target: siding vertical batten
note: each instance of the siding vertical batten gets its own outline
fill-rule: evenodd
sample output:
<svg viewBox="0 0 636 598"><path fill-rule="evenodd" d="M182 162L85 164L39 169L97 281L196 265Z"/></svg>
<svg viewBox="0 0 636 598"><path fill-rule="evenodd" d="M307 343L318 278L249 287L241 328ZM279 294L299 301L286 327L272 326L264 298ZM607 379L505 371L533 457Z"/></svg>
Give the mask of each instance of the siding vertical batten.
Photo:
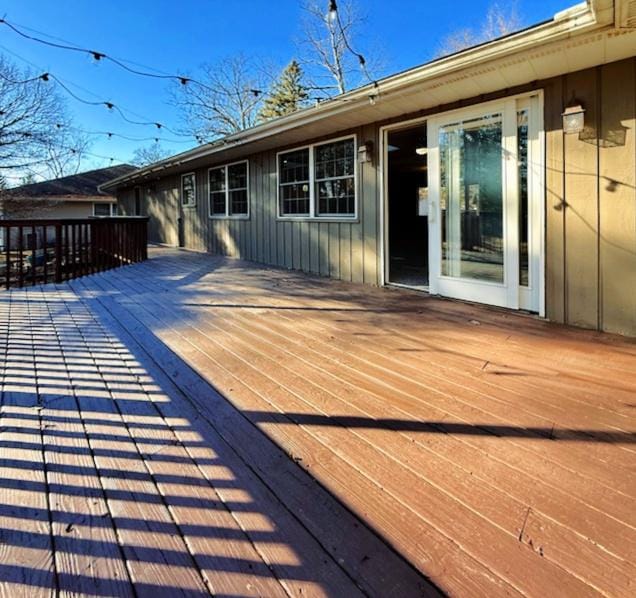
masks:
<svg viewBox="0 0 636 598"><path fill-rule="evenodd" d="M592 70L568 75L567 94L568 102L574 100L581 102L586 106L586 124L582 134L570 134L565 136L566 156L565 170L566 174L566 233L567 241L566 262L567 322L576 325L589 328L596 328L598 321L597 291L598 285L597 220L598 204L596 179L598 175L597 165L598 161L598 107L596 103L596 94L598 71Z"/></svg>
<svg viewBox="0 0 636 598"><path fill-rule="evenodd" d="M600 274L599 289L599 327L606 331L627 334L636 333L636 142L634 136L636 129L636 59L604 65L601 86L601 95L604 107L602 114L599 177L600 194L599 219Z"/></svg>

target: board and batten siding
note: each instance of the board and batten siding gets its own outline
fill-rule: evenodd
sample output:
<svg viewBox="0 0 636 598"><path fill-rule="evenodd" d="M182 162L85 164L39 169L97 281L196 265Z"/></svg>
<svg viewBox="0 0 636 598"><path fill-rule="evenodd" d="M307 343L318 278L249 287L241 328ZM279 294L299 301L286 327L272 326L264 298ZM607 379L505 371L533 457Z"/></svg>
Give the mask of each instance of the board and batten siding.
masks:
<svg viewBox="0 0 636 598"><path fill-rule="evenodd" d="M636 57L551 79L545 86L546 164L546 300L547 316L550 320L583 327L636 336ZM585 130L579 135L563 135L561 112L573 98L585 107Z"/></svg>
<svg viewBox="0 0 636 598"><path fill-rule="evenodd" d="M390 122L399 122L535 89L544 89L544 118L546 143L545 250L546 315L551 321L636 336L636 92L636 57L617 62L432 109L412 112ZM378 161L379 127L384 123L374 123L342 134L356 133L357 143L374 142L374 162L359 164L357 182L358 218L355 222L279 221L276 217L277 209L276 150L249 156L250 190L250 218L246 220L210 220L207 214L207 167L197 170L197 208L183 210L184 247L327 276L343 280L378 285L381 279L381 180ZM179 196L180 176L169 176L155 183L168 207L155 207L157 218L166 218L174 224L151 225L151 240L174 229L175 201ZM580 135L563 135L562 110L573 98L584 105L586 130Z"/></svg>
<svg viewBox="0 0 636 598"><path fill-rule="evenodd" d="M352 221L325 222L318 220L277 220L277 149L249 156L249 177L250 215L248 219L232 218L208 218L208 167L196 169L196 206L179 208L177 200L180 193L181 175L164 177L144 188L146 210L151 220L168 220L175 224L177 214L181 212L184 247L291 269L295 269L347 281L378 285L380 276L379 237L380 220L379 203L379 174L377 160L371 163L358 164L357 179L358 216ZM151 224L149 238L153 241L176 245L176 225L162 222ZM378 126L370 125L345 134L355 133L357 144L372 141L377 148ZM224 164L217 162L209 167Z"/></svg>

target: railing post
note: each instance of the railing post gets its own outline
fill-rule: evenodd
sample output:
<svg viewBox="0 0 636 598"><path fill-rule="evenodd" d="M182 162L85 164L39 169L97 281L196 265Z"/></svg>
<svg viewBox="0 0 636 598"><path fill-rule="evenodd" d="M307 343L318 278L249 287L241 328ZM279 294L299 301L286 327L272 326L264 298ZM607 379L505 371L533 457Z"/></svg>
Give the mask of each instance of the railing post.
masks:
<svg viewBox="0 0 636 598"><path fill-rule="evenodd" d="M35 225L32 225L31 230L31 283L33 287L36 283L37 265L37 230Z"/></svg>
<svg viewBox="0 0 636 598"><path fill-rule="evenodd" d="M23 226L19 224L18 231L18 266L19 270L18 275L18 283L19 287L23 287Z"/></svg>
<svg viewBox="0 0 636 598"><path fill-rule="evenodd" d="M62 223L56 223L55 228L55 282L59 284L62 282Z"/></svg>
<svg viewBox="0 0 636 598"><path fill-rule="evenodd" d="M44 284L48 283L48 269L47 265L48 257L48 239L47 235L48 233L48 228L46 224L42 226L42 239L43 261L43 274Z"/></svg>
<svg viewBox="0 0 636 598"><path fill-rule="evenodd" d="M5 229L6 257L6 261L5 284L7 291L10 287L11 275L11 261L10 257L11 237L11 227L6 225Z"/></svg>

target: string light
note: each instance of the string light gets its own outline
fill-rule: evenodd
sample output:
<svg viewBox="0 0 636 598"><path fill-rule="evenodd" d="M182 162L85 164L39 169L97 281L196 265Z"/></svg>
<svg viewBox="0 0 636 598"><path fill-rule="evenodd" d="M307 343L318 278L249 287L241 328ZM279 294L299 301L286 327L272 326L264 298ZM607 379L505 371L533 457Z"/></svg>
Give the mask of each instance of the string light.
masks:
<svg viewBox="0 0 636 598"><path fill-rule="evenodd" d="M340 18L336 2L336 0L330 0L329 3L328 14L328 18L331 23L337 24L341 36L344 44L348 51L357 58L361 69L368 80L377 88L378 86L377 81L371 77L367 69L365 57L360 53L355 51L350 44Z"/></svg>
<svg viewBox="0 0 636 598"><path fill-rule="evenodd" d="M0 17L0 23L5 25L21 37L38 43L59 49L76 52L83 53L91 57L95 62L108 61L129 72L136 75L150 78L176 81L183 86L192 83L215 93L219 93L219 90L208 85L194 78L181 75L152 73L148 71L132 68L126 62L132 63L132 61L124 61L113 57L103 52L86 48L73 44L65 44L49 41L33 35L24 32L14 24ZM264 93L261 89L250 89L249 91L256 97Z"/></svg>
<svg viewBox="0 0 636 598"><path fill-rule="evenodd" d="M0 78L14 85L21 85L31 83L40 80L47 82L52 80L70 96L77 101L83 104L93 106L104 106L110 111L117 112L122 119L131 124L142 126L153 126L159 130L163 129L178 137L189 137L159 122L147 120L136 120L127 116L123 109L111 101L97 100L89 100L77 94L57 76L49 72L45 72L37 76L20 81L13 80L0 72ZM11 53L22 60L26 60L16 54ZM1 18L0 22L4 22Z"/></svg>
<svg viewBox="0 0 636 598"><path fill-rule="evenodd" d="M194 141L199 142L199 137L197 136L192 139L174 139L156 136L152 137L139 137L129 136L119 133L111 131L94 131L82 129L78 127L66 125L61 123L56 123L55 126L58 130L63 128L76 131L82 134L94 136L104 136L111 140L114 137L137 142L146 142L151 141L157 143L163 142L166 143L175 143L186 144L191 143Z"/></svg>

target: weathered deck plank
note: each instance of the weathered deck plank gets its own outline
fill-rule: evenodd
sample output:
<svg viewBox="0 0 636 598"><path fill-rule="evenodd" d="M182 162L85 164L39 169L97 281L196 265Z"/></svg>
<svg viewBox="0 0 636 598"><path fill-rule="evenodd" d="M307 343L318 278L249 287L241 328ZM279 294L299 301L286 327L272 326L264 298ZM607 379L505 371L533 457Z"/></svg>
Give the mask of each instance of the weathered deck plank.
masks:
<svg viewBox="0 0 636 598"><path fill-rule="evenodd" d="M45 294L33 292L37 299L30 303L32 320L37 317L41 322L34 331L35 371L39 401L42 406L41 414L44 454L48 476L52 529L55 546L55 558L60 590L63 595L91 595L97 587L103 595L133 596L129 575L117 537L100 479L79 413L78 404L73 390L76 380L72 361L87 356L77 345L77 339L63 313L59 312L59 302L49 303Z"/></svg>
<svg viewBox="0 0 636 598"><path fill-rule="evenodd" d="M43 446L37 392L25 393L23 387L24 375L33 369L35 357L30 340L29 314L22 301L24 293L16 292L10 301L3 301L0 307L0 338L0 469L2 473L0 485L0 596L7 598L27 594L36 597L54 596L56 591L56 578L49 512L46 474L44 465Z"/></svg>

